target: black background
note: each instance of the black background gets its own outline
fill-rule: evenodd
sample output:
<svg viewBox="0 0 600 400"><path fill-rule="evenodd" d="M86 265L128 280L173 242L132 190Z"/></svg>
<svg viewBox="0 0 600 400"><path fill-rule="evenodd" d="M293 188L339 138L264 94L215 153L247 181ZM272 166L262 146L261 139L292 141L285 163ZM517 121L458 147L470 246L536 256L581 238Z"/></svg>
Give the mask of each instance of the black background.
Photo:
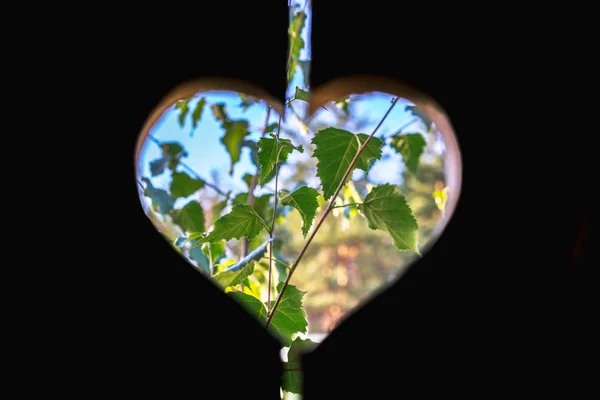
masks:
<svg viewBox="0 0 600 400"><path fill-rule="evenodd" d="M558 34L549 26L528 31L533 20L507 10L477 11L477 17L467 17L464 10L435 11L429 4L421 10L396 9L392 2L373 0L355 5L338 0L314 1L312 43L312 88L333 78L360 73L380 75L406 82L434 97L448 111L463 155L463 190L455 214L439 241L399 282L348 318L305 360L305 399L424 397L431 394L467 396L569 394L596 391L591 377L592 309L590 288L597 283L588 276L592 258L589 241L592 209L586 135L573 136L583 108L577 100L560 103L559 91L579 85L576 74L559 72L557 52ZM161 237L142 211L135 182L133 153L137 135L152 109L178 84L197 77L224 76L248 80L284 101L288 18L288 7L282 2L215 2L194 11L192 5L163 4L147 8L159 16L153 20L139 10L109 10L94 25L93 51L81 75L96 96L85 112L97 116L105 141L88 143L82 131L75 141L88 149L83 158L100 157L82 171L96 183L71 212L93 217L96 229L85 229L86 243L65 249L77 265L69 274L68 292L60 293L65 302L51 310L53 320L45 349L49 354L30 375L34 380L55 371L50 385L61 393L180 397L278 399L281 368L278 344L253 319L189 266ZM175 15L165 11L175 5Z"/></svg>

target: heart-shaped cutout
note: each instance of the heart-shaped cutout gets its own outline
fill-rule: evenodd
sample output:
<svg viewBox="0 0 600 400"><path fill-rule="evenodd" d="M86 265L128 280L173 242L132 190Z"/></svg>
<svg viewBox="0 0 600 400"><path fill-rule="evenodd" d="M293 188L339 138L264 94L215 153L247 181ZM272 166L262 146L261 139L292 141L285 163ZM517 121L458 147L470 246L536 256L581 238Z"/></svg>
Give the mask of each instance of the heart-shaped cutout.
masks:
<svg viewBox="0 0 600 400"><path fill-rule="evenodd" d="M295 350L313 346L333 330L342 317L397 279L438 237L455 207L461 184L461 162L457 142L447 117L435 102L418 91L396 82L370 77L340 79L309 94L298 88L293 100L284 107L257 87L229 79L202 79L179 86L152 112L140 135L135 159L141 202L156 228L194 267L239 302L292 351L286 367L294 372ZM298 390L296 373L284 374L284 388L290 391Z"/></svg>

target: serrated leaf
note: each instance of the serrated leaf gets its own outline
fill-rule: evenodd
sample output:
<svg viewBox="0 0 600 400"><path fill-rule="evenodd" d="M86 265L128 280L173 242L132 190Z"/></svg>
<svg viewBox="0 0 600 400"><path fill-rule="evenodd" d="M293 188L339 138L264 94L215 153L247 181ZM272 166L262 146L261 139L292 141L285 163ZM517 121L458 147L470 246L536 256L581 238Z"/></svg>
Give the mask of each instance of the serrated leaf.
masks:
<svg viewBox="0 0 600 400"><path fill-rule="evenodd" d="M213 205L212 210L212 223L213 223L218 219L221 217L221 212L226 208L229 198L229 194L228 194L225 200L224 200Z"/></svg>
<svg viewBox="0 0 600 400"><path fill-rule="evenodd" d="M306 314L303 308L302 299L307 292L298 290L294 285L288 285L285 290L278 306L274 314L269 327L278 334L285 346L290 346L292 337L297 333L306 333L308 324ZM283 283L280 283L277 288L278 293L282 290ZM274 306L275 300L271 301L271 308Z"/></svg>
<svg viewBox="0 0 600 400"><path fill-rule="evenodd" d="M201 247L203 252L207 257L212 258L213 263L216 263L219 258L224 254L226 249L226 245L225 241L217 241L219 242L207 243L203 243ZM209 251L210 248L210 253Z"/></svg>
<svg viewBox="0 0 600 400"><path fill-rule="evenodd" d="M203 96L197 103L195 108L192 114L192 126L194 130L201 119L206 104L206 100ZM193 134L193 129L192 132Z"/></svg>
<svg viewBox="0 0 600 400"><path fill-rule="evenodd" d="M165 190L154 188L154 187L148 178L142 178L142 181L147 185L144 191L144 195L150 198L154 207L162 214L166 214L172 210L175 202L173 198Z"/></svg>
<svg viewBox="0 0 600 400"><path fill-rule="evenodd" d="M269 208L271 195L269 192L258 197L255 197L253 207L259 216L265 220L267 219ZM248 192L243 192L237 194L232 201L233 204L248 204Z"/></svg>
<svg viewBox="0 0 600 400"><path fill-rule="evenodd" d="M219 273L213 275L213 279L220 285L223 287L233 286L237 285L241 283L251 275L254 269L254 262L252 261L245 264L241 268L237 269L233 269L230 267Z"/></svg>
<svg viewBox="0 0 600 400"><path fill-rule="evenodd" d="M392 137L391 146L393 148L402 155L403 161L409 171L413 173L416 173L420 158L427 143L423 135L416 133L408 133L406 134L398 133Z"/></svg>
<svg viewBox="0 0 600 400"><path fill-rule="evenodd" d="M182 100L178 102L175 104L175 108L180 110L180 115L179 113L178 119L180 126L183 127L185 123L185 118L187 115L189 111L189 106L188 104L191 99L191 98L183 100Z"/></svg>
<svg viewBox="0 0 600 400"><path fill-rule="evenodd" d="M431 128L432 122L417 106L413 105L406 105L405 107L405 111L412 113L413 115L417 117L421 120L428 130Z"/></svg>
<svg viewBox="0 0 600 400"><path fill-rule="evenodd" d="M281 205L286 206L290 206L298 210L302 218L302 233L305 238L313 222L317 209L319 206L317 199L319 193L314 189L307 186L303 186L298 189L290 193L283 191L281 192L280 199Z"/></svg>
<svg viewBox="0 0 600 400"><path fill-rule="evenodd" d="M363 203L359 207L360 211L364 214L367 219L369 227L374 230L378 229L386 232L391 236L394 246L400 250L412 250L419 254L418 245L418 225L405 198L400 192L398 186L387 184L374 187L365 198Z"/></svg>
<svg viewBox="0 0 600 400"><path fill-rule="evenodd" d="M306 329L308 325L305 312L302 307L302 298L305 293L299 290L292 285L288 285L280 303L273 317L269 326L269 331L279 338L284 346L290 346L292 337L297 333L306 333ZM267 313L265 305L257 298L248 294L240 292L230 292L229 295L235 300L250 314L259 321L261 325L265 325ZM279 287L280 290L282 284Z"/></svg>
<svg viewBox="0 0 600 400"><path fill-rule="evenodd" d="M354 134L345 130L331 127L318 130L311 142L317 146L313 154L318 160L317 169L317 174L320 178L324 193L323 196L326 201L334 194L352 160L360 147L366 140L369 136L365 134ZM367 171L373 161L381 158L382 153L383 141L377 137L372 137L367 146L362 152L354 165L353 170L357 168L362 170ZM348 179L350 178L352 174L348 174Z"/></svg>
<svg viewBox="0 0 600 400"><path fill-rule="evenodd" d="M169 162L171 159L170 155L166 157L162 157L154 160L150 162L150 166L151 176L155 177L163 173L168 166L169 166Z"/></svg>
<svg viewBox="0 0 600 400"><path fill-rule="evenodd" d="M309 339L296 338L292 343L287 353L287 357L288 361L283 363L282 389L287 392L299 394L301 393L302 385L302 375L301 354L312 350L316 344Z"/></svg>
<svg viewBox="0 0 600 400"><path fill-rule="evenodd" d="M184 231L191 232L201 232L205 230L204 212L200 204L196 201L191 201L180 209L174 210L172 214L174 222L181 227Z"/></svg>
<svg viewBox="0 0 600 400"><path fill-rule="evenodd" d="M289 139L279 139L262 137L258 143L259 150L258 153L258 161L260 165L260 172L259 183L263 184L266 183L270 173L275 170L275 165L278 161L281 164L285 162L290 154L295 150L299 151L301 153L303 152L303 148L301 145L296 147Z"/></svg>
<svg viewBox="0 0 600 400"><path fill-rule="evenodd" d="M310 93L307 91L297 86L296 87L294 97L295 100L300 100L308 102L310 101Z"/></svg>
<svg viewBox="0 0 600 400"><path fill-rule="evenodd" d="M251 205L245 205L235 204L232 208L231 212L221 217L215 221L213 230L205 237L199 238L193 246L206 242L216 242L222 240L228 241L234 239L240 240L244 236L251 240L256 236L264 229L268 230L263 219L255 211Z"/></svg>
<svg viewBox="0 0 600 400"><path fill-rule="evenodd" d="M174 172L172 175L172 180L170 188L171 195L176 199L180 197L186 197L192 194L198 190L203 188L205 183L201 180L192 178L184 172Z"/></svg>

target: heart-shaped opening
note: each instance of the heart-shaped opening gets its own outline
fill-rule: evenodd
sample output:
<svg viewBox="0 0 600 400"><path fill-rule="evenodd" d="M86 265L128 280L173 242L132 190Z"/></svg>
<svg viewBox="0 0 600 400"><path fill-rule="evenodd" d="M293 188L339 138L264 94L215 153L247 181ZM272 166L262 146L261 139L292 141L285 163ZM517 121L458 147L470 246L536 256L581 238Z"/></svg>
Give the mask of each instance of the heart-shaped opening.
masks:
<svg viewBox="0 0 600 400"><path fill-rule="evenodd" d="M400 83L371 77L339 79L309 94L300 89L288 104L281 105L263 91L245 83L221 79L202 79L178 87L152 112L140 135L135 157L140 198L145 211L158 230L189 263L236 299L287 346L307 338L319 343L348 313L400 277L410 264L438 238L456 205L461 185L461 159L456 138L445 112L429 97ZM347 184L341 184L348 169Z"/></svg>

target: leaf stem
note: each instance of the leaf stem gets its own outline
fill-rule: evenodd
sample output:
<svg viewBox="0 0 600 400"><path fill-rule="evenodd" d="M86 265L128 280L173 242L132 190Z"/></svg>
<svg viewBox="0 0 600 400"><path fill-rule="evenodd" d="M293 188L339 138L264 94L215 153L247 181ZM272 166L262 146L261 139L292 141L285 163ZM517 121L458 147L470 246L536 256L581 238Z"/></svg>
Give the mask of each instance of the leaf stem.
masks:
<svg viewBox="0 0 600 400"><path fill-rule="evenodd" d="M278 297L269 313L264 327L268 327L278 306L280 303L286 288L287 287L292 276L313 239L326 218L333 208L334 201L330 201L327 207L321 216L314 229L300 252L299 256L294 262L280 291ZM362 151L365 149L371 139L379 129L398 101L400 97L397 97L393 100L391 105L374 130L361 146L350 163L344 175L331 199L335 199L344 185Z"/></svg>
<svg viewBox="0 0 600 400"><path fill-rule="evenodd" d="M207 246L209 258L209 265L210 275L213 276L214 274L214 266L210 242Z"/></svg>
<svg viewBox="0 0 600 400"><path fill-rule="evenodd" d="M216 192L224 197L227 197L226 193L225 193L217 186L211 183L204 179L188 165L184 162L180 160L179 163L180 165L193 175L194 178L203 181L204 185L212 189ZM162 143L157 139L151 135L148 135L148 139L159 146L162 146Z"/></svg>
<svg viewBox="0 0 600 400"><path fill-rule="evenodd" d="M282 116L279 116L278 128L276 136L276 145L277 157L275 165L276 170L275 173L275 185L274 204L273 213L270 232L270 236L271 242L270 241L269 253L271 259L274 256L273 249L273 243L275 223L276 218L277 214L278 198L278 186L279 164L279 138L281 126L281 122ZM273 260L269 259L269 264L268 277L267 306L266 304L267 313L269 312L269 308L271 296L272 276L272 268Z"/></svg>
<svg viewBox="0 0 600 400"><path fill-rule="evenodd" d="M349 203L347 204L335 206L332 207L332 209L337 208L341 208L349 206L357 205L361 205L363 203Z"/></svg>

